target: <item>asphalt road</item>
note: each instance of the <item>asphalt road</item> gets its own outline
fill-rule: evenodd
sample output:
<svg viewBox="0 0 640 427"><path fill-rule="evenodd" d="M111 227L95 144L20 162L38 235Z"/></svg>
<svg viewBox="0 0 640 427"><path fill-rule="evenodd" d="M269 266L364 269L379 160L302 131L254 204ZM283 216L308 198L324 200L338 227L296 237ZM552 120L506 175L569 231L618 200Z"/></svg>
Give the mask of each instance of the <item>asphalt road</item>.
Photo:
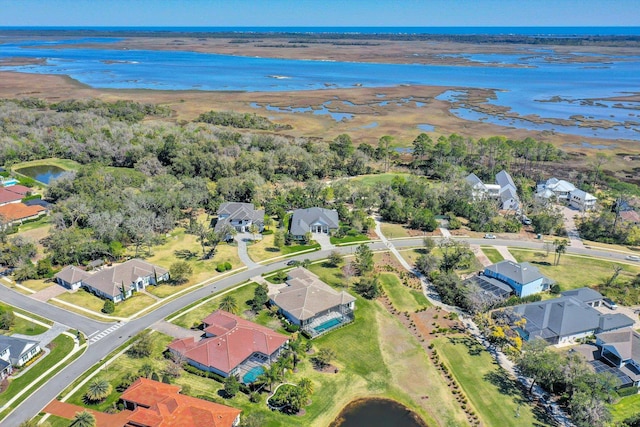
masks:
<svg viewBox="0 0 640 427"><path fill-rule="evenodd" d="M29 396L3 421L2 425L9 427L17 426L23 421L36 415L52 400L56 398L67 386L133 336L158 321L194 302L248 280L252 277L283 268L292 259L300 260L309 259L313 261L325 258L332 252L327 250L304 254L250 270L246 270L212 283L182 296L135 320L128 322L96 342L89 345L84 354L49 380L46 385ZM80 330L88 336L111 327L115 324L99 322L30 298L4 286L0 286L0 300L32 313L39 315ZM503 240L461 239L476 245L494 245L538 249L542 248L543 242ZM569 248L568 253L593 256L624 261L625 254L582 248ZM393 245L397 248L403 248L422 245L422 240L416 238L392 240ZM336 248L343 254L353 253L357 245ZM387 249L382 242L374 242L369 245L374 250Z"/></svg>

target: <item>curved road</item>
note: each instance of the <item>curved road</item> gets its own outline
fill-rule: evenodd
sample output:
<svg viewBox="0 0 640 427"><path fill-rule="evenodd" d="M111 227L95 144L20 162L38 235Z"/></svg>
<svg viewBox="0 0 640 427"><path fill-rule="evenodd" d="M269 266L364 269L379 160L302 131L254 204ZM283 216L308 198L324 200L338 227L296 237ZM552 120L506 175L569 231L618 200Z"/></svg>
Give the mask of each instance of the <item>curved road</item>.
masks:
<svg viewBox="0 0 640 427"><path fill-rule="evenodd" d="M54 399L71 383L125 342L131 337L189 304L250 279L256 276L286 267L286 262L293 259L298 260L309 259L313 261L328 257L331 251L325 250L305 254L246 270L212 283L175 299L136 320L124 323L118 329L112 328L116 323L102 323L30 298L4 286L0 286L0 300L30 312L80 330L88 336L110 328L115 329L103 338L89 345L85 353L53 377L42 387L27 398L3 421L2 425L15 426L39 413L50 401ZM543 242L500 240L502 239L488 241L483 239L459 238L472 244L485 244L535 249L542 249ZM600 257L618 261L624 261L625 254L582 248L574 248L568 247L567 253ZM422 245L422 238L392 240L393 244L396 248L408 248ZM354 253L357 245L335 248L344 255ZM386 246L380 241L369 243L372 250L387 250Z"/></svg>

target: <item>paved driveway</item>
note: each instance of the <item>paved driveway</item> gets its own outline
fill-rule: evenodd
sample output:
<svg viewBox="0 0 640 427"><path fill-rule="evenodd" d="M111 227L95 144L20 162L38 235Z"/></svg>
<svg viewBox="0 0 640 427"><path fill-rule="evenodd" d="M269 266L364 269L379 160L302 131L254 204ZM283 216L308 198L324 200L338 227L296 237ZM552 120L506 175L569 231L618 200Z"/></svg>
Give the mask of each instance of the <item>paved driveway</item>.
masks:
<svg viewBox="0 0 640 427"><path fill-rule="evenodd" d="M58 296L67 292L66 288L56 283L52 284L54 285L48 287L33 294L29 297L45 302L52 298L58 297Z"/></svg>
<svg viewBox="0 0 640 427"><path fill-rule="evenodd" d="M178 339L193 337L198 341L204 333L203 331L199 330L194 330L186 329L163 320L155 323L150 326L154 331L160 332Z"/></svg>
<svg viewBox="0 0 640 427"><path fill-rule="evenodd" d="M254 262L250 257L247 250L247 242L252 240L253 236L249 233L238 233L235 238L238 244L238 253L239 257L243 263L249 269L253 269L261 266Z"/></svg>
<svg viewBox="0 0 640 427"><path fill-rule="evenodd" d="M576 226L574 217L577 215L581 215L579 211L567 206L562 207L562 211L564 218L564 225L569 239L572 247L577 248L584 248L584 245L580 237Z"/></svg>
<svg viewBox="0 0 640 427"><path fill-rule="evenodd" d="M326 234L322 233L312 233L312 239L319 243L321 246L321 250L330 250L335 248L335 247L330 241L330 236Z"/></svg>

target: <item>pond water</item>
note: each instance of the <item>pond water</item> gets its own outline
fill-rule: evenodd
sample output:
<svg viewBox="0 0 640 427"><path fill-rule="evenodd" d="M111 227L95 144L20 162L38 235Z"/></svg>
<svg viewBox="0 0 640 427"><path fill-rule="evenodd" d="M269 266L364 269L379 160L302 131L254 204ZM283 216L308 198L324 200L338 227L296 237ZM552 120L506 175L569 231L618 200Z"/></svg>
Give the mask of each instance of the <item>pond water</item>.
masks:
<svg viewBox="0 0 640 427"><path fill-rule="evenodd" d="M341 413L336 420L332 423L330 427L426 427L427 426L417 415L400 404L391 400L383 399L364 399L350 403Z"/></svg>
<svg viewBox="0 0 640 427"><path fill-rule="evenodd" d="M15 170L19 173L25 175L45 184L49 184L51 180L61 175L65 170L56 166L52 165L42 165L38 166L31 166Z"/></svg>

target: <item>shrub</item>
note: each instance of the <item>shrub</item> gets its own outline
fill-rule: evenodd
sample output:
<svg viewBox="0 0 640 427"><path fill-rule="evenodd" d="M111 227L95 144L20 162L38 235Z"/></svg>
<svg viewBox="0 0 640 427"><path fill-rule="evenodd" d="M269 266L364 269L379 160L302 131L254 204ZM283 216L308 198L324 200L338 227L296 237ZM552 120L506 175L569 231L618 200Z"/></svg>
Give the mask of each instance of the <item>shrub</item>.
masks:
<svg viewBox="0 0 640 427"><path fill-rule="evenodd" d="M227 271L226 270L226 268L224 264L218 264L216 267L216 271L221 272Z"/></svg>
<svg viewBox="0 0 640 427"><path fill-rule="evenodd" d="M229 262L225 262L224 265L226 270L231 270L232 268L232 264Z"/></svg>
<svg viewBox="0 0 640 427"><path fill-rule="evenodd" d="M110 314L114 313L115 309L115 304L113 301L109 300L105 300L104 305L101 311L104 313L109 314Z"/></svg>

